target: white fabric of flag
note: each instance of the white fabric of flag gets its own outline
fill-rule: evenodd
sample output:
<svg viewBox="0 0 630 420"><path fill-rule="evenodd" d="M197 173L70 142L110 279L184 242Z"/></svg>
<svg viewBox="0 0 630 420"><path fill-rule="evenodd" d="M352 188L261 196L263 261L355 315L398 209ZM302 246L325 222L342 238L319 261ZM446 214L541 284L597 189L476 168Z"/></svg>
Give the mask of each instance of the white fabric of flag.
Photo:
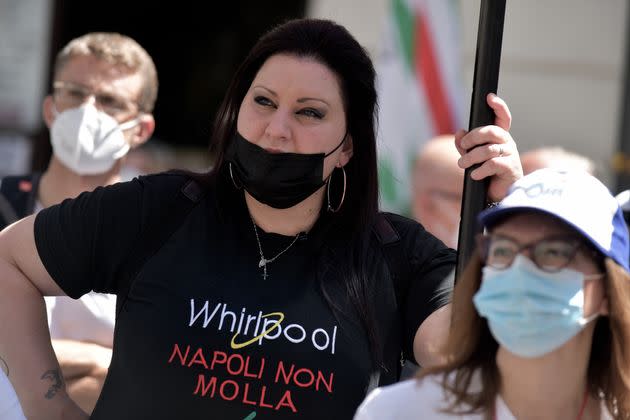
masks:
<svg viewBox="0 0 630 420"><path fill-rule="evenodd" d="M464 127L464 95L462 87L462 69L460 65L458 2L453 0L391 0L383 47L376 63L379 100L379 125L378 138L379 160L379 177L381 204L383 210L409 214L410 204L410 177L415 155L424 142L436 135L452 133Z"/></svg>

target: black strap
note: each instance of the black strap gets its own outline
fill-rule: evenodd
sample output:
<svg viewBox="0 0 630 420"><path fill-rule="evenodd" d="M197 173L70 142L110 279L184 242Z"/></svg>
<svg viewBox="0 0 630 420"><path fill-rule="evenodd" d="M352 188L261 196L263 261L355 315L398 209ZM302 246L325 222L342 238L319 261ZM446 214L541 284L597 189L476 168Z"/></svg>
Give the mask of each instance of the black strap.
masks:
<svg viewBox="0 0 630 420"><path fill-rule="evenodd" d="M396 297L397 308L402 308L404 305L404 300L407 294L411 273L411 269L407 255L405 250L401 243L401 239L398 233L387 217L387 213L380 213L375 225L374 232L381 245L392 280Z"/></svg>
<svg viewBox="0 0 630 420"><path fill-rule="evenodd" d="M8 199L0 192L0 230L9 225L13 223L19 219L14 209Z"/></svg>
<svg viewBox="0 0 630 420"><path fill-rule="evenodd" d="M147 260L158 251L167 240L181 225L185 220L188 214L203 197L205 190L194 180L189 180L179 191L174 202L169 205L156 206L151 221L145 225L140 235L133 252L124 262L119 272L122 273L119 279L121 287L117 295L116 315L119 315L122 309L137 275Z"/></svg>
<svg viewBox="0 0 630 420"><path fill-rule="evenodd" d="M22 176L10 176L3 178L0 187L0 230L14 222L33 213L39 185L40 177L39 172ZM26 190L20 185L25 182L31 185Z"/></svg>
<svg viewBox="0 0 630 420"><path fill-rule="evenodd" d="M408 290L411 274L411 267L399 234L388 218L386 213L379 213L374 228L374 233L381 247L387 265L395 295L398 315L398 320L389 332L389 336L383 350L384 362L400 358L400 363L385 369L381 369L378 386L388 385L399 380L402 370L402 364L405 358L413 357L410 355L405 355L403 351L403 338L402 321L404 317L403 309Z"/></svg>

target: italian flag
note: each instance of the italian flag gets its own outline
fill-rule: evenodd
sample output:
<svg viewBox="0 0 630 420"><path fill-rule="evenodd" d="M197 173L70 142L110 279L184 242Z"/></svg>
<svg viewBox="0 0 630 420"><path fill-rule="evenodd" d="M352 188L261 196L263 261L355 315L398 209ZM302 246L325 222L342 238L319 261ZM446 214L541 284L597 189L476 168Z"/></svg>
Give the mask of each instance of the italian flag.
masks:
<svg viewBox="0 0 630 420"><path fill-rule="evenodd" d="M385 210L409 214L410 206L410 178L414 158L422 144L430 138L440 134L454 133L457 129L464 128L464 94L461 80L459 18L457 0L391 0L391 11L387 24L383 49L377 61L377 86L379 94L379 127L378 136L381 207Z"/></svg>

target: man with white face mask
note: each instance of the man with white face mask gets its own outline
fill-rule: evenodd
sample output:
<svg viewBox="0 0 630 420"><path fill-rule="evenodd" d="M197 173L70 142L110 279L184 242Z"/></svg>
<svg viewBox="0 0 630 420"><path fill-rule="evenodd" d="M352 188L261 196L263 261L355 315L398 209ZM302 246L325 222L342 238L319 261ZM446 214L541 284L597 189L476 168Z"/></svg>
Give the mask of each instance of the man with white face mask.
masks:
<svg viewBox="0 0 630 420"><path fill-rule="evenodd" d="M431 233L451 248L457 248L461 201L464 175L464 170L457 165L460 156L454 144L454 135L444 135L430 139L420 150L416 158L412 180L412 205L413 217L418 221Z"/></svg>
<svg viewBox="0 0 630 420"><path fill-rule="evenodd" d="M45 173L2 179L0 186L0 200L13 207L0 212L0 229L14 221L84 192L120 181L120 173L124 158L128 151L146 142L153 132L155 124L152 112L157 95L157 75L154 63L148 53L131 38L115 33L90 33L73 40L62 49L56 57L52 91L43 101L43 117L49 128L53 154ZM88 413L92 411L98 397L110 362L115 313L115 296L91 293L76 301L66 297L51 297L46 299L51 337L70 396ZM61 376L57 371L49 380L61 382Z"/></svg>

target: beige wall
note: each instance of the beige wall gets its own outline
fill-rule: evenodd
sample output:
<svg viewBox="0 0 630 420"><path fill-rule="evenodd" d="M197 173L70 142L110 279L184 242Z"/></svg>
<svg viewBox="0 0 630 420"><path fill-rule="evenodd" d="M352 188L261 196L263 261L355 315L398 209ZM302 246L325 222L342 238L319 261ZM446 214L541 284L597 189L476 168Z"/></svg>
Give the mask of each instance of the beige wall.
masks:
<svg viewBox="0 0 630 420"><path fill-rule="evenodd" d="M507 4L499 92L508 102L514 117L512 133L522 151L538 146L556 144L589 156L595 160L602 172L604 181L613 180L610 170L610 159L617 146L625 48L624 44L627 1L621 0L507 0ZM376 60L389 0L312 0L308 8L311 16L331 18L345 25L371 52ZM459 0L462 17L462 68L467 104L470 98L480 0Z"/></svg>

